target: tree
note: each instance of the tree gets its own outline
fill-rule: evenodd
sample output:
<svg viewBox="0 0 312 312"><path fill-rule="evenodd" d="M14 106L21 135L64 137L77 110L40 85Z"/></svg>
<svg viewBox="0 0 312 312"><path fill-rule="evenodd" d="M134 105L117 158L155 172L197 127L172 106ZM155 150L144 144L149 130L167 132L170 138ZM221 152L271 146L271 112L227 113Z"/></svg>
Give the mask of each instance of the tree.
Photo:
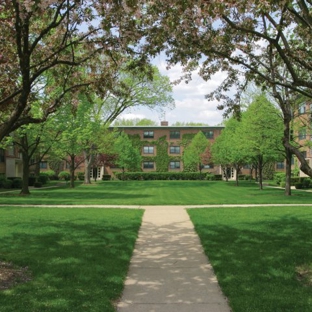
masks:
<svg viewBox="0 0 312 312"><path fill-rule="evenodd" d="M265 95L261 94L256 96L247 109L242 115L242 120L240 130L240 137L242 141L242 148L248 156L251 162L256 165L259 176L259 184L261 190L263 187L263 169L266 164L284 159L284 149L282 144L283 132L283 120L280 111L275 108L273 104L269 102Z"/></svg>
<svg viewBox="0 0 312 312"><path fill-rule="evenodd" d="M126 133L122 132L120 134L114 143L114 149L117 159L116 158L116 163L122 170L123 174L123 176L126 170L131 171L140 171L141 169L141 163L142 161L140 153L138 149L134 148L130 139Z"/></svg>
<svg viewBox="0 0 312 312"><path fill-rule="evenodd" d="M157 122L149 119L144 118L142 119L136 118L134 119L116 119L113 124L113 126L118 126L116 127L125 126L156 126L158 125Z"/></svg>
<svg viewBox="0 0 312 312"><path fill-rule="evenodd" d="M311 2L302 0L294 1L241 1L233 3L233 1L212 2L203 0L199 1L175 1L169 5L165 15L161 11L162 0L153 2L154 21L158 19L158 29L167 40L166 47L169 64L175 64L181 62L186 71L186 78L190 80L190 72L199 66L201 76L208 81L220 70L228 75L221 85L213 92L207 95L207 99L216 99L222 101L218 108L224 109L227 116L232 112L239 115L241 110L240 103L240 97L247 84L251 81L269 90L278 102L283 113L284 121L284 136L283 143L285 148L287 162L294 153L300 161L302 171L312 177L312 170L302 155L300 150L290 141L289 124L295 96L299 94L312 98L312 79L310 73L312 68L311 47L311 30L312 26L311 9ZM154 45L160 36L154 35L157 30L153 27ZM229 95L229 91L237 91L234 96ZM147 41L153 40L151 35Z"/></svg>
<svg viewBox="0 0 312 312"><path fill-rule="evenodd" d="M102 89L109 88L115 78L112 70L116 65L127 62L128 55L134 62L130 65L136 69L148 63L147 53L142 54L140 42L143 35L135 18L141 15L141 7L135 2L124 2L121 6L119 2L91 0L85 1L64 0L48 1L23 1L14 0L0 2L0 31L1 35L0 46L0 111L0 141L11 132L26 124L42 122L62 105L70 104L62 99L68 93L74 94L82 88L101 85ZM47 74L57 78L57 84L50 87L49 100L40 103L42 116L33 116L32 109L34 100L41 97L42 89L46 82ZM89 75L79 75L82 68L87 69Z"/></svg>
<svg viewBox="0 0 312 312"><path fill-rule="evenodd" d="M142 106L154 110L174 107L174 100L172 97L172 87L169 79L167 76L161 75L157 67L147 67L143 70L136 70L128 71L126 67L131 65L129 65L119 67L118 77L115 79L114 83L102 99L102 103L99 110L102 112L102 119L105 120L105 124L108 125L115 121L118 116L127 109L135 107Z"/></svg>
<svg viewBox="0 0 312 312"><path fill-rule="evenodd" d="M198 171L201 173L202 169L203 159L205 151L208 149L209 143L206 137L201 130L194 137L191 141L189 145L185 147L183 155L184 170Z"/></svg>
<svg viewBox="0 0 312 312"><path fill-rule="evenodd" d="M141 106L147 107L154 110L173 107L174 101L171 95L172 87L168 77L161 75L157 67L151 67L147 66L142 70L135 69L130 71L127 69L129 64L121 65L114 83L109 90L99 88L92 93L84 93L80 94L79 101L92 106L89 112L89 122L94 124L93 129L99 129L98 125L102 125L99 135L91 136L97 138L96 142L89 142L89 146L84 149L85 167L85 184L91 183L89 174L95 155L99 152L103 152L108 153L107 149L110 141L108 132L104 128L108 126L118 118L118 116L126 110L134 107ZM136 121L138 125L144 125L154 123L146 119ZM86 117L86 112L83 116Z"/></svg>
<svg viewBox="0 0 312 312"><path fill-rule="evenodd" d="M232 166L236 171L236 185L238 185L238 176L240 171L242 167L247 161L249 155L248 155L247 151L242 148L243 142L241 135L241 122L236 119L237 118L232 117L225 123L225 127L212 145L211 152L214 163L220 164L223 169L226 180L228 180L230 173L231 175Z"/></svg>

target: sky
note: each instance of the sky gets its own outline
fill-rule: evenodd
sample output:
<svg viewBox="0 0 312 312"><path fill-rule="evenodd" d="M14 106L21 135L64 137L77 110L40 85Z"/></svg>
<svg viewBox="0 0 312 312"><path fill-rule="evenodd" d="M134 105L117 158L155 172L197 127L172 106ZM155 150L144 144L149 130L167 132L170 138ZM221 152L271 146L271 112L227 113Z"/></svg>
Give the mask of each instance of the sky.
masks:
<svg viewBox="0 0 312 312"><path fill-rule="evenodd" d="M208 124L210 126L218 125L223 121L222 112L217 109L218 102L205 100L205 95L217 88L217 87L225 77L223 73L216 74L212 80L206 82L195 73L193 74L192 81L187 84L183 81L179 84L173 86L173 93L172 95L175 101L175 108L171 110L166 110L164 114L141 107L125 111L118 119L133 119L137 118L141 119L145 118L153 120L160 124L160 121L165 120L169 122L169 126L176 122L192 122ZM176 66L167 71L166 64L162 57L157 58L153 63L157 66L162 74L168 76L172 82L174 81L182 75L182 70L181 66Z"/></svg>

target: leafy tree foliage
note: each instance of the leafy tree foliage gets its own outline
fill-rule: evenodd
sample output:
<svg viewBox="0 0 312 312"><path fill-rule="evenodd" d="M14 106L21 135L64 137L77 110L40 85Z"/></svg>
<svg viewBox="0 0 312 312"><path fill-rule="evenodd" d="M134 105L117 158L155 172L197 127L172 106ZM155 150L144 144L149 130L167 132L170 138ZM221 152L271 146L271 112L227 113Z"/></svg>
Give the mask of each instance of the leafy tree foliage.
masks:
<svg viewBox="0 0 312 312"><path fill-rule="evenodd" d="M203 159L205 155L206 150L208 149L209 143L206 137L201 130L194 137L191 141L189 145L185 147L183 155L183 159L184 169L186 171L197 171L201 172L202 171Z"/></svg>
<svg viewBox="0 0 312 312"><path fill-rule="evenodd" d="M143 35L136 20L142 13L141 7L135 2L124 2L121 6L119 2L90 0L86 1L67 0L45 1L14 0L0 2L0 72L0 141L11 132L25 124L41 122L46 119L48 115L53 113L63 104L69 104L63 101L65 94L70 94L74 98L81 88L92 87L100 93L106 93L111 87L116 76L116 67L126 63L131 59L128 69L136 69L143 66L147 63L147 53L141 53L141 47L139 43ZM33 116L33 109L34 101L38 101L41 97L49 76L57 79L57 85L49 85L49 97L39 103L42 116ZM88 69L88 75L80 74Z"/></svg>
<svg viewBox="0 0 312 312"><path fill-rule="evenodd" d="M122 132L120 134L114 143L114 150L117 158L115 162L122 170L123 174L126 170L129 171L141 171L141 163L142 161L141 156L139 150L133 147L132 142L128 135L126 133Z"/></svg>
<svg viewBox="0 0 312 312"><path fill-rule="evenodd" d="M292 117L294 99L300 94L312 98L312 79L310 74L312 67L311 49L312 5L310 1L301 0L295 1L263 1L253 0L212 2L203 0L189 1L177 0L169 6L164 15L162 11L162 0L153 1L153 19L158 21L158 29L167 40L165 47L168 59L170 64L182 63L186 71L185 79L190 79L190 74L193 69L199 67L201 76L208 81L212 79L216 73L222 71L227 74L225 79L215 91L207 95L207 99L215 99L221 101L219 108L224 110L226 116L233 112L239 115L241 111L240 97L246 86L251 81L266 89L276 98L283 113L284 127L284 134L283 143L289 160L292 154L296 155L300 161L302 171L312 177L312 170L297 147L289 140L290 136L289 125ZM154 34L148 37L149 42L157 43L159 37ZM230 91L237 91L233 97ZM151 27L152 31L157 32L155 28Z"/></svg>
<svg viewBox="0 0 312 312"><path fill-rule="evenodd" d="M225 127L212 145L211 150L213 161L221 165L226 181L230 177L231 173L232 167L236 169L236 183L238 186L238 174L241 168L247 162L248 156L248 152L241 147L244 143L241 134L241 122L232 116L225 124Z"/></svg>
<svg viewBox="0 0 312 312"><path fill-rule="evenodd" d="M248 156L248 161L254 165L258 169L260 190L262 189L263 169L266 164L278 161L283 160L285 156L284 149L282 142L283 134L283 122L281 112L275 108L273 104L269 102L265 95L263 94L255 97L254 99L247 109L242 115L242 120L240 130L240 135L242 142L241 146Z"/></svg>
<svg viewBox="0 0 312 312"><path fill-rule="evenodd" d="M116 119L113 124L113 126L157 126L158 124L157 122L149 119L144 118L142 119L137 118L133 119Z"/></svg>

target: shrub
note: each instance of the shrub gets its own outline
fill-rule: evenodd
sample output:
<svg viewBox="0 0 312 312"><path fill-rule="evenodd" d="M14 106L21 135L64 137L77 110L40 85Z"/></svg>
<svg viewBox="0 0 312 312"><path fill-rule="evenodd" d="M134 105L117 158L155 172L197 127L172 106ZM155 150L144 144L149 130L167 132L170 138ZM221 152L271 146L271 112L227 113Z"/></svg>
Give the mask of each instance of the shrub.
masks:
<svg viewBox="0 0 312 312"><path fill-rule="evenodd" d="M84 172L78 172L77 175L79 180L82 181L84 180L85 176L84 177Z"/></svg>
<svg viewBox="0 0 312 312"><path fill-rule="evenodd" d="M30 176L28 179L28 186L34 186L35 181L36 183L36 178L34 176Z"/></svg>
<svg viewBox="0 0 312 312"><path fill-rule="evenodd" d="M114 175L120 180L200 180L207 179L207 175L206 173L194 172L129 172L123 173L119 172ZM213 175L213 179L215 179L214 175L208 174L210 179Z"/></svg>
<svg viewBox="0 0 312 312"><path fill-rule="evenodd" d="M303 188L303 184L298 182L296 183L295 184L295 188L298 189L302 189Z"/></svg>
<svg viewBox="0 0 312 312"><path fill-rule="evenodd" d="M42 183L38 181L37 180L34 184L34 187L38 187L36 188L42 187Z"/></svg>
<svg viewBox="0 0 312 312"><path fill-rule="evenodd" d="M12 183L12 188L22 188L22 180L21 178L17 178L13 180Z"/></svg>
<svg viewBox="0 0 312 312"><path fill-rule="evenodd" d="M69 181L70 180L70 176L69 172L65 171L61 171L58 176L61 180Z"/></svg>
<svg viewBox="0 0 312 312"><path fill-rule="evenodd" d="M7 189L13 188L12 187L13 181L8 179L7 179L3 181L3 187Z"/></svg>
<svg viewBox="0 0 312 312"><path fill-rule="evenodd" d="M5 180L6 180L5 176L1 174L0 177L0 188L3 188L5 186L3 185Z"/></svg>
<svg viewBox="0 0 312 312"><path fill-rule="evenodd" d="M309 188L310 186L310 179L308 178L303 178L302 181L303 188Z"/></svg>
<svg viewBox="0 0 312 312"><path fill-rule="evenodd" d="M102 178L103 182L105 180L111 180L111 175L107 174L103 174Z"/></svg>
<svg viewBox="0 0 312 312"><path fill-rule="evenodd" d="M279 183L286 180L286 174L281 172L277 172L279 173L275 173L274 176L274 180L277 185L281 184Z"/></svg>
<svg viewBox="0 0 312 312"><path fill-rule="evenodd" d="M50 178L56 176L56 174L54 170L47 170L41 173L46 175Z"/></svg>
<svg viewBox="0 0 312 312"><path fill-rule="evenodd" d="M217 180L221 181L222 179L222 174L215 174L214 177L215 175L215 180Z"/></svg>
<svg viewBox="0 0 312 312"><path fill-rule="evenodd" d="M280 187L285 188L286 184L287 183L283 181L281 182L280 183Z"/></svg>
<svg viewBox="0 0 312 312"><path fill-rule="evenodd" d="M40 173L39 177L38 178L38 182L40 182L43 184L41 185L47 184L48 180L49 180L49 176L45 173Z"/></svg>

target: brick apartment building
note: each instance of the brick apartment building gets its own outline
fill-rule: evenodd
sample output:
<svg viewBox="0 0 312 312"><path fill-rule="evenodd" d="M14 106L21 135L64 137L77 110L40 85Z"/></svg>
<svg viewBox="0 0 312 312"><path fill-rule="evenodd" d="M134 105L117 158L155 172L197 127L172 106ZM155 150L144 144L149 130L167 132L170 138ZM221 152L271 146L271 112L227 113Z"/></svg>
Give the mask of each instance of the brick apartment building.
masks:
<svg viewBox="0 0 312 312"><path fill-rule="evenodd" d="M183 164L182 157L185 144L188 141L200 131L202 131L206 137L208 141L212 144L217 136L219 136L224 126L169 126L167 121L163 121L160 126L117 126L117 130L127 133L130 137L135 138L140 141L140 145L142 160L142 171L183 171ZM203 170L211 172L211 173L220 174L221 170L220 166L216 166L211 163L204 165ZM161 155L159 154L164 153L168 162L165 169L163 162L161 169L159 166Z"/></svg>

